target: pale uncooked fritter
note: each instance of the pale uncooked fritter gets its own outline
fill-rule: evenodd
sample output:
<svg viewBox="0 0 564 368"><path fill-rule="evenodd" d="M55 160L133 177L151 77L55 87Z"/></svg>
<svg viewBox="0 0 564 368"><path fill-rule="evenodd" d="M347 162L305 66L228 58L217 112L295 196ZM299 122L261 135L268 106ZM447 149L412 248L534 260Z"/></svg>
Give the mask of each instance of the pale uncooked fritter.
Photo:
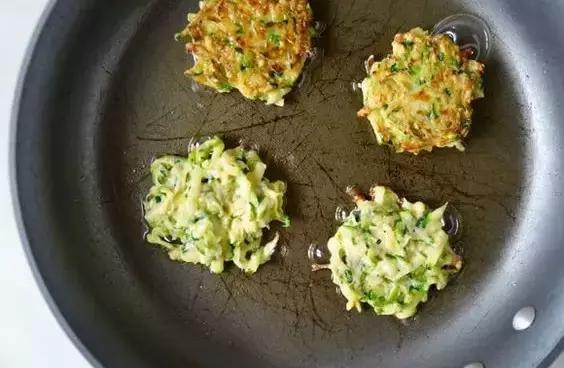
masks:
<svg viewBox="0 0 564 368"><path fill-rule="evenodd" d="M346 310L356 308L359 312L363 303L371 307L378 315L393 315L401 319L410 317L415 313L419 303L427 301L429 291L432 286L439 290L446 286L450 275L459 271L462 265L462 259L450 248L448 235L443 229L442 220L446 205L434 210L429 209L423 202L411 203L405 199L400 200L394 192L384 186L376 186L371 189L371 200L360 196L354 197L357 205L327 244L331 255L329 267L332 273L332 280L340 289L342 294L347 300Z"/></svg>
<svg viewBox="0 0 564 368"><path fill-rule="evenodd" d="M226 150L221 138L214 137L192 148L187 157L175 156L166 156L156 159L151 166L153 184L144 202L145 219L149 227L147 238L148 242L162 246L167 250L171 259L208 266L213 273L223 272L225 262L233 261L237 267L249 273L254 273L260 265L269 260L277 245L278 234L263 246L262 241L263 231L273 221L278 220L288 227L289 219L283 212L283 200L286 187L282 181L270 182L264 175L266 167L255 150L247 150L242 147Z"/></svg>
<svg viewBox="0 0 564 368"><path fill-rule="evenodd" d="M406 33L396 35L392 44L393 52L382 60L374 63L371 57L367 62L368 76L362 81L361 88L363 93L364 107L358 112L359 116L368 118L375 133L378 143L390 145L398 152L408 152L416 154L424 150L430 151L435 147L455 147L460 150L464 150L463 141L470 129L473 110L471 104L473 100L483 97L482 78L484 67L480 62L468 59L466 51L462 50L446 35L431 35L420 28L415 28Z"/></svg>
<svg viewBox="0 0 564 368"><path fill-rule="evenodd" d="M194 56L195 64L185 73L197 82L210 87L220 92L228 92L236 88L245 98L263 100L268 104L283 105L285 96L299 78L307 58L311 55L312 21L312 13L307 0L207 0L200 2L200 9L197 13L188 15L188 24L184 30L176 35L177 40L186 41L186 50Z"/></svg>

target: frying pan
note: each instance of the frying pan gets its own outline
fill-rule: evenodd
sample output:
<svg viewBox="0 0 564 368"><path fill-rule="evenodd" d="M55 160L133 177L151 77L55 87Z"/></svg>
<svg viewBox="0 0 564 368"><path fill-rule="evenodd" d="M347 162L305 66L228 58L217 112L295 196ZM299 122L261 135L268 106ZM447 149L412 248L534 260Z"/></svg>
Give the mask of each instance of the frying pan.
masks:
<svg viewBox="0 0 564 368"><path fill-rule="evenodd" d="M564 127L563 121L564 79L564 1L490 0L454 1L312 0L315 17L328 25L320 43L324 54L301 87L292 92L283 108L247 101L236 93L222 95L194 90L182 74L188 62L183 49L171 36L184 26L186 12L197 10L197 1L140 1L60 0L51 5L29 55L15 105L12 144L13 186L17 202L16 210L30 260L45 295L65 329L95 366L112 367L461 367L479 361L486 367L546 367L562 349L564 332L564 242L563 209ZM167 153L185 153L191 137L219 134L234 146L240 138L258 145L269 168L269 177L288 181L288 211L294 220L291 228L282 230L282 249L252 277L230 266L223 275L212 275L203 267L170 262L162 250L144 242L141 200L151 183L147 168L154 157ZM367 189L373 182L388 185L410 200L423 200L435 206L449 200L461 214L465 228L459 245L467 262L461 274L420 309L416 317L403 322L390 317L347 311L327 272L312 273L306 254L310 242L324 243L335 230L334 209L349 202L343 190L351 183ZM368 123L354 117L362 102L348 87L363 75L362 63L369 54L388 54L393 34L419 25L429 29L442 18L455 13L471 13L481 16L491 27L493 38L485 78L486 98L476 103L474 122L465 154L449 148L419 155L397 154L377 145ZM524 331L513 330L512 321L516 311L531 305L537 313L533 325Z"/></svg>

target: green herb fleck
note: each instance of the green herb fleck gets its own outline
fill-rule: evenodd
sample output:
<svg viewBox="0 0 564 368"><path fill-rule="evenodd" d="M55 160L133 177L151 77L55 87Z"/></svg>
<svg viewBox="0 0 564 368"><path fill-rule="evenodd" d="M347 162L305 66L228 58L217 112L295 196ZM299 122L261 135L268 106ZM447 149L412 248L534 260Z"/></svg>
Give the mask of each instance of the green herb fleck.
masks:
<svg viewBox="0 0 564 368"><path fill-rule="evenodd" d="M409 48L413 46L414 45L414 41L410 40L405 40L401 43L406 47Z"/></svg>
<svg viewBox="0 0 564 368"><path fill-rule="evenodd" d="M429 220L428 216L426 215L423 216L417 220L416 225L416 227L423 228L425 228Z"/></svg>
<svg viewBox="0 0 564 368"><path fill-rule="evenodd" d="M409 73L414 76L419 75L419 74L421 71L421 67L418 65L412 65L409 69Z"/></svg>
<svg viewBox="0 0 564 368"><path fill-rule="evenodd" d="M376 293L372 290L369 290L364 292L364 296L367 300L374 301L377 297Z"/></svg>
<svg viewBox="0 0 564 368"><path fill-rule="evenodd" d="M461 63L455 58L457 57L452 57L447 61L447 65L448 65L453 69L458 72L460 71L459 69L461 65Z"/></svg>
<svg viewBox="0 0 564 368"><path fill-rule="evenodd" d="M352 283L353 281L352 271L349 269L348 269L344 271L344 276L347 283Z"/></svg>
<svg viewBox="0 0 564 368"><path fill-rule="evenodd" d="M483 90L483 82L482 78L478 78L477 81L477 85L476 87L478 91L482 92Z"/></svg>
<svg viewBox="0 0 564 368"><path fill-rule="evenodd" d="M398 63L394 63L391 67L390 69L392 73L394 73L402 70L402 68L398 65L396 64Z"/></svg>
<svg viewBox="0 0 564 368"><path fill-rule="evenodd" d="M281 78L284 74L284 72L283 71L273 70L275 69L271 70L270 69L269 76L274 79Z"/></svg>
<svg viewBox="0 0 564 368"><path fill-rule="evenodd" d="M275 30L270 30L268 33L268 41L273 44L277 46L279 46L281 41L281 35Z"/></svg>
<svg viewBox="0 0 564 368"><path fill-rule="evenodd" d="M403 222L404 221L398 220L394 225L394 231L396 234L396 236L404 236L407 232L407 228Z"/></svg>
<svg viewBox="0 0 564 368"><path fill-rule="evenodd" d="M236 45L230 38L226 37L225 37L223 41L224 41L224 44L231 47L235 47Z"/></svg>
<svg viewBox="0 0 564 368"><path fill-rule="evenodd" d="M431 111L429 111L428 115L429 119L433 119L438 117L439 115L437 107L435 103L434 104L433 102Z"/></svg>
<svg viewBox="0 0 564 368"><path fill-rule="evenodd" d="M233 86L228 82L224 82L220 84L218 89L222 92L230 92L233 88Z"/></svg>
<svg viewBox="0 0 564 368"><path fill-rule="evenodd" d="M310 37L314 38L319 36L319 34L317 30L313 27L309 27L309 33Z"/></svg>
<svg viewBox="0 0 564 368"><path fill-rule="evenodd" d="M291 224L291 220L289 216L285 215L281 220L282 224L282 226L286 228L290 226Z"/></svg>
<svg viewBox="0 0 564 368"><path fill-rule="evenodd" d="M424 285L426 283L416 280L417 279L412 279L411 281L411 285L409 286L409 290L410 292L415 291L417 292L424 291Z"/></svg>
<svg viewBox="0 0 564 368"><path fill-rule="evenodd" d="M429 47L425 47L422 52L421 54L421 58L424 60L428 59L431 52L430 48Z"/></svg>
<svg viewBox="0 0 564 368"><path fill-rule="evenodd" d="M244 71L253 67L253 63L252 63L251 59L246 56L242 56L240 62L240 70L243 71Z"/></svg>
<svg viewBox="0 0 564 368"><path fill-rule="evenodd" d="M192 39L192 38L186 29L174 35L174 39L178 42L184 42L186 43L191 41Z"/></svg>

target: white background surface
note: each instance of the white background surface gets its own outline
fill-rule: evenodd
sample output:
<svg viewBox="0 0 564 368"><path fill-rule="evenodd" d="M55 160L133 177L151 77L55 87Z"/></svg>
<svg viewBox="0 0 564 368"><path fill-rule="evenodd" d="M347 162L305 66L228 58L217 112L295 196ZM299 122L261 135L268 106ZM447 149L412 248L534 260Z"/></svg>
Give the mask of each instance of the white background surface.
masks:
<svg viewBox="0 0 564 368"><path fill-rule="evenodd" d="M0 290L2 297L0 301L0 368L20 367L29 368L53 367L60 368L86 368L91 367L71 342L53 317L40 293L29 268L20 242L13 214L8 173L8 148L11 105L21 62L35 26L48 0L0 0L0 153L0 233L2 237L0 244ZM563 354L553 368L564 368L564 356Z"/></svg>
<svg viewBox="0 0 564 368"><path fill-rule="evenodd" d="M45 367L62 368L86 368L90 366L60 327L51 313L41 295L29 268L21 246L13 214L8 175L8 147L11 103L22 59L33 30L48 0L0 0L0 162L0 233L2 237L0 244L0 292L2 296L0 300L0 368L41 368Z"/></svg>

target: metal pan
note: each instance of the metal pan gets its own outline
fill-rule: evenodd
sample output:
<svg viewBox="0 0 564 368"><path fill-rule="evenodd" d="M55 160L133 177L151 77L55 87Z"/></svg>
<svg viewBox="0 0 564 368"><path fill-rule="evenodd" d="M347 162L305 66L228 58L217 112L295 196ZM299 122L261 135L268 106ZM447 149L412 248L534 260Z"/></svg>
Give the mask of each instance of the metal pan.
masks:
<svg viewBox="0 0 564 368"><path fill-rule="evenodd" d="M564 297L563 155L564 47L564 1L488 0L456 1L312 0L315 17L328 25L322 40L323 57L302 87L294 91L283 109L246 101L236 93L221 95L193 91L182 73L187 63L183 48L171 38L184 25L186 12L196 10L197 1L139 1L59 0L51 6L30 53L15 107L12 143L13 182L20 225L32 266L56 315L94 365L108 367L384 367L453 368L480 361L485 367L546 367L562 348ZM284 250L254 276L246 276L232 267L219 277L198 266L170 262L162 250L145 243L140 201L150 185L148 166L154 157L166 153L184 153L191 136L217 134L234 143L241 139L258 145L273 177L289 182L287 209L294 220L292 227L282 232ZM388 185L411 200L421 199L435 205L449 200L463 216L464 232L461 240L466 262L464 270L446 289L426 303L415 317L403 323L393 318L346 311L327 273L312 273L306 254L310 242L325 242L336 228L334 208L347 202L344 187L354 183L365 189L375 182ZM447 148L416 156L392 153L376 144L368 123L354 117L360 103L349 84L363 75L362 63L369 54L388 54L394 33L419 25L429 29L443 17L459 12L478 14L492 27L494 48L488 59L485 83L487 97L476 104L474 123L465 154ZM511 327L515 313L525 306L533 306L537 316L531 328L518 332Z"/></svg>

